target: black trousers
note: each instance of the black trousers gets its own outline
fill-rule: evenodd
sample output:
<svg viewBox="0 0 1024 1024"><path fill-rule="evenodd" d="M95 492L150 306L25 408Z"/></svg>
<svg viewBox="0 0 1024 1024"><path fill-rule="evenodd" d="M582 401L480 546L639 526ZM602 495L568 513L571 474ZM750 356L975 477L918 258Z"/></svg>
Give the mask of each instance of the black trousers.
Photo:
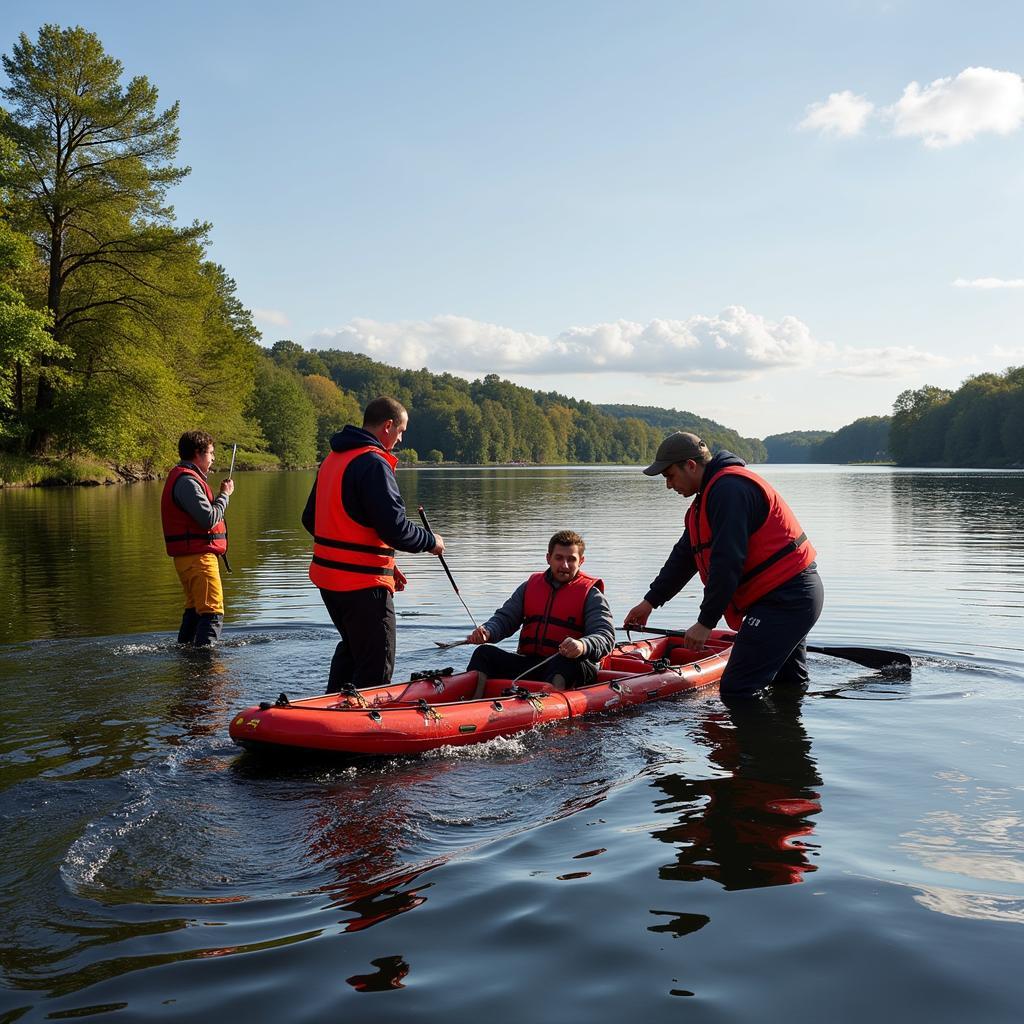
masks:
<svg viewBox="0 0 1024 1024"><path fill-rule="evenodd" d="M750 696L769 684L805 687L808 680L806 660L806 636L819 617L823 606L824 589L816 569L813 565L751 606L739 630L720 685L722 699Z"/></svg>
<svg viewBox="0 0 1024 1024"><path fill-rule="evenodd" d="M321 596L330 617L341 637L337 645L331 662L327 693L335 693L351 685L362 687L389 683L394 669L396 640L396 625L392 594L389 588L380 586L366 589L343 592L320 589Z"/></svg>
<svg viewBox="0 0 1024 1024"><path fill-rule="evenodd" d="M570 659L559 655L542 665L535 672L527 671L545 659L543 655L522 655L485 643L475 649L467 667L471 671L480 671L488 677L511 680L525 673L524 678L560 685L556 677L560 677L566 688L576 688L593 681L597 670L596 663L582 659Z"/></svg>

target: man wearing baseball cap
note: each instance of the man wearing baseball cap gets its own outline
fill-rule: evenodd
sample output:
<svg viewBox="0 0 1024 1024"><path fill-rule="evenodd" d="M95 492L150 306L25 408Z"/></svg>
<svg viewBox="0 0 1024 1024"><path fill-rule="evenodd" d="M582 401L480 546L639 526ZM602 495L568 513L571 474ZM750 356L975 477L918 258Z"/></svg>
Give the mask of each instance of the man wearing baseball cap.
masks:
<svg viewBox="0 0 1024 1024"><path fill-rule="evenodd" d="M658 448L654 462L642 471L649 476L663 475L668 489L693 500L685 515L685 530L643 600L625 615L625 626L644 626L653 610L671 600L696 573L705 587L697 622L687 629L683 642L688 649L700 651L723 615L731 628L739 631L719 688L723 698L749 696L771 683L806 685L806 636L820 615L823 603L823 586L816 570L815 551L790 508L770 484L747 468L743 460L724 449L713 456L704 441L694 434L680 431L667 436Z"/></svg>

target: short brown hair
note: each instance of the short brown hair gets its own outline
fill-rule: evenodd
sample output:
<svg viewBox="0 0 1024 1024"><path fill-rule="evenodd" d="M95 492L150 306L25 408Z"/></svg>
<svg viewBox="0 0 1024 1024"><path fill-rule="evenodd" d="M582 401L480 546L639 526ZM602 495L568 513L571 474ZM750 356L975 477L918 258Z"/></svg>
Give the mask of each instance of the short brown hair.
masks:
<svg viewBox="0 0 1024 1024"><path fill-rule="evenodd" d="M208 433L201 430L191 430L182 434L178 442L178 450L180 458L185 461L190 460L197 454L214 445L214 438Z"/></svg>
<svg viewBox="0 0 1024 1024"><path fill-rule="evenodd" d="M566 529L556 532L550 539L548 545L548 555L552 554L555 546L570 546L574 545L578 547L581 557L585 551L585 542L582 536L574 531Z"/></svg>
<svg viewBox="0 0 1024 1024"><path fill-rule="evenodd" d="M381 425L389 420L400 421L403 415L408 416L407 411L401 403L392 397L382 396L370 402L365 408L363 422L363 428L373 428Z"/></svg>

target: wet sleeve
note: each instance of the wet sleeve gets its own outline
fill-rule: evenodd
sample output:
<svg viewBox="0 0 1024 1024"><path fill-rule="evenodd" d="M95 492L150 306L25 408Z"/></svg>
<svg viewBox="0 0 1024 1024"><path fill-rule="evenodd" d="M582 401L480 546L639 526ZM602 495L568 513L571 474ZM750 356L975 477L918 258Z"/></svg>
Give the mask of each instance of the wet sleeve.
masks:
<svg viewBox="0 0 1024 1024"><path fill-rule="evenodd" d="M715 628L738 587L748 549L750 535L764 523L768 512L767 500L759 487L751 481L736 476L719 480L708 496L707 511L713 539L710 556L709 571L698 618L699 623L709 628Z"/></svg>
<svg viewBox="0 0 1024 1024"><path fill-rule="evenodd" d="M511 636L519 629L523 622L527 581L524 581L502 606L498 608L488 620L482 624L489 634L489 642L496 643Z"/></svg>
<svg viewBox="0 0 1024 1024"><path fill-rule="evenodd" d="M673 598L697 572L697 568L688 537L685 531L673 549L657 577L651 584L645 598L653 607L659 607Z"/></svg>
<svg viewBox="0 0 1024 1024"><path fill-rule="evenodd" d="M211 503L198 480L186 474L179 477L174 486L172 494L174 501L203 528L208 530L223 520L229 498L227 494L221 494Z"/></svg>
<svg viewBox="0 0 1024 1024"><path fill-rule="evenodd" d="M611 611L604 593L594 585L588 593L584 606L584 636L580 639L584 646L584 658L595 661L611 652L615 641L615 629Z"/></svg>

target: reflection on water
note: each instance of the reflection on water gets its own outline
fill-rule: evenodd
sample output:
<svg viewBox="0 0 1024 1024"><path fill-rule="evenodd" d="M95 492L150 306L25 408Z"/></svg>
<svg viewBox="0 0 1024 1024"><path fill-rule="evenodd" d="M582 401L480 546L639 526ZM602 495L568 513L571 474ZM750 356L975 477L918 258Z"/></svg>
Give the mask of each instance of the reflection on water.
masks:
<svg viewBox="0 0 1024 1024"><path fill-rule="evenodd" d="M159 538L158 487L0 492L0 629L0 688L6 696L0 745L0 1020L86 1016L210 1020L226 1014L314 1022L344 1017L432 1024L438 1020L563 1019L568 1005L579 1019L678 1020L678 995L694 1020L792 1019L827 1001L830 1019L850 1023L879 1012L934 1021L1016 1021L1022 996L1015 944L1024 906L1024 793L1020 785L1020 734L1024 723L1022 473L910 474L879 468L765 467L815 539L828 595L819 642L907 649L916 659L911 680L893 680L835 658L811 656L812 686L803 701L781 695L727 712L713 691L410 760L274 764L238 754L225 733L232 712L266 697L320 692L336 636L307 577L308 539L298 523L310 474L242 474L231 509L232 557L227 638L213 653L177 649L178 583ZM421 500L450 545L447 559L474 614L481 619L533 569L542 567L547 536L568 525L588 537L588 569L603 577L616 615L633 605L680 533L684 502L631 468L400 471L409 506ZM465 636L469 623L436 559L408 556L409 591L399 597L398 675L438 666L433 641ZM696 613L697 591L689 587L652 624L685 625ZM442 657L459 670L470 654L460 647Z"/></svg>
<svg viewBox="0 0 1024 1024"><path fill-rule="evenodd" d="M656 838L677 847L676 861L659 869L661 878L678 881L713 880L729 891L801 882L805 872L817 870L808 858L816 854L811 816L820 812L820 778L810 754L810 741L800 721L800 697L779 694L765 699L739 702L727 711L709 712L701 720L700 738L708 747L709 762L723 773L710 779L695 779L669 773L651 783L666 795L655 802L660 814L674 818L674 823L653 833Z"/></svg>

